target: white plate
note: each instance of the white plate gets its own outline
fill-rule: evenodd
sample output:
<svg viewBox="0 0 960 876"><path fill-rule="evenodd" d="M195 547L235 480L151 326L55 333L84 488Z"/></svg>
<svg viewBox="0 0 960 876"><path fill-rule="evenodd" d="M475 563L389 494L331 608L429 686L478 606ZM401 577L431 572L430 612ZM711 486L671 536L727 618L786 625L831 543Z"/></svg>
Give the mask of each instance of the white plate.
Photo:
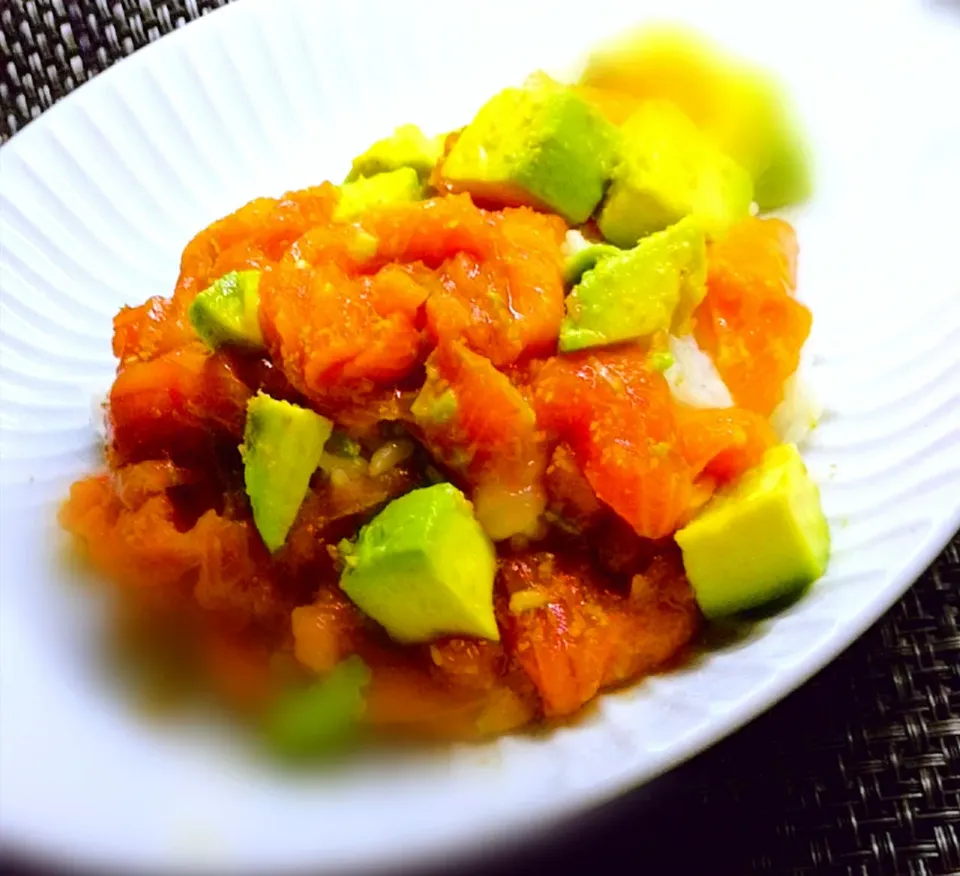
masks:
<svg viewBox="0 0 960 876"><path fill-rule="evenodd" d="M0 605L0 822L5 840L69 860L158 869L205 862L233 873L320 864L333 868L405 863L524 833L637 785L719 739L794 688L846 646L904 591L960 525L960 281L956 266L960 172L960 32L919 3L648 2L638 14L687 19L783 74L794 93L819 155L819 197L797 217L801 247L801 293L815 311L813 379L827 412L807 454L832 524L835 547L829 574L797 605L756 629L749 641L610 697L583 721L547 734L384 763L364 762L342 774L291 782L202 727L160 731L136 719L95 669L95 599L69 586L53 514L70 481L96 463L90 399L111 380L110 319L118 306L172 290L181 249L193 232L252 197L342 176L351 155L402 121L440 131L464 122L486 96L538 66L554 68L626 23L621 2L482 3L244 0L127 59L48 111L0 151L2 306Z"/></svg>

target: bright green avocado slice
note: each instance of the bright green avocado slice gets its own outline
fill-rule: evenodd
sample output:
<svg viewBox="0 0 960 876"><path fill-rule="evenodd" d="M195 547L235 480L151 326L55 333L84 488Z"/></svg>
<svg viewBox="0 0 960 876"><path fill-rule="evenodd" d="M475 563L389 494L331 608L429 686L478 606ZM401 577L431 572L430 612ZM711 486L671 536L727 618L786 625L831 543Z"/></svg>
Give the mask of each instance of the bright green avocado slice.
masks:
<svg viewBox="0 0 960 876"><path fill-rule="evenodd" d="M393 639L403 643L425 642L444 634L475 636L495 640L500 638L493 611L493 586L497 562L493 546L476 519L469 501L451 484L441 483L413 491L389 503L373 520L361 529L355 546L343 545L345 566L339 585L359 608L384 627Z"/></svg>
<svg viewBox="0 0 960 876"><path fill-rule="evenodd" d="M810 158L804 139L791 127L786 127L787 121L782 121L778 136L771 135L768 163L755 180L754 197L761 211L772 210L806 201L813 194L813 177Z"/></svg>
<svg viewBox="0 0 960 876"><path fill-rule="evenodd" d="M365 708L364 692L370 680L370 670L358 656L352 656L336 665L329 674L304 687L289 690L282 694L265 715L264 726L266 740L272 749L283 757L297 760L328 755L340 750L349 743L356 733Z"/></svg>
<svg viewBox="0 0 960 876"><path fill-rule="evenodd" d="M496 203L544 208L557 213L576 226L590 217L601 198L615 158L617 131L599 112L570 90L541 75L532 77L522 89L512 88L500 92L484 105L460 136L443 163L441 175L450 188Z"/></svg>
<svg viewBox="0 0 960 876"><path fill-rule="evenodd" d="M754 182L754 197L761 210L770 210L805 200L812 193L812 176L809 152L788 95L774 78L766 72L731 55L696 32L671 25L655 25L641 28L596 51L586 64L581 83L638 103L655 100L667 100L685 113L722 150L750 173Z"/></svg>
<svg viewBox="0 0 960 876"><path fill-rule="evenodd" d="M345 183L340 188L340 198L333 215L335 221L349 221L374 207L413 202L423 199L423 188L416 170L409 167L402 167L395 170Z"/></svg>
<svg viewBox="0 0 960 876"><path fill-rule="evenodd" d="M318 466L324 446L332 431L332 422L310 410L269 396L261 391L248 402L244 442L241 446L246 491L251 503L255 525L270 551L275 552L282 547L308 490L310 478Z"/></svg>
<svg viewBox="0 0 960 876"><path fill-rule="evenodd" d="M633 246L644 236L667 227L690 215L694 215L709 235L716 236L732 224L748 215L753 196L753 184L748 172L725 154L674 105L661 101L643 103L621 128L621 158L614 172L610 188L598 219L600 229L606 239L620 247Z"/></svg>
<svg viewBox="0 0 960 876"><path fill-rule="evenodd" d="M602 260L610 256L624 252L617 247L602 243L600 244L591 244L567 257L564 264L564 283L569 287L578 284L585 272L592 270Z"/></svg>
<svg viewBox="0 0 960 876"><path fill-rule="evenodd" d="M824 575L831 547L829 528L821 508L818 488L810 477L794 445L778 445L767 452L760 466L745 473L737 483L717 493L693 521L674 536L682 551L685 570L703 614L708 618L734 614L793 594Z"/></svg>
<svg viewBox="0 0 960 876"><path fill-rule="evenodd" d="M223 345L236 345L250 347L263 347L263 339L259 323L259 290L260 272L256 270L228 272L197 295L188 311L188 317L196 332L207 345L214 349Z"/></svg>
<svg viewBox="0 0 960 876"><path fill-rule="evenodd" d="M632 340L639 340L675 327L682 332L690 316L705 295L706 251L704 235L696 221L689 218L644 239L631 250L615 250L616 254L606 256L583 275L566 300L566 316L561 324L559 346L561 353Z"/></svg>
<svg viewBox="0 0 960 876"><path fill-rule="evenodd" d="M408 124L398 127L390 136L377 141L364 152L353 160L351 170L345 180L346 184L362 177L369 177L406 167L414 169L423 182L427 179L442 154L445 140L445 135L428 139L416 125Z"/></svg>

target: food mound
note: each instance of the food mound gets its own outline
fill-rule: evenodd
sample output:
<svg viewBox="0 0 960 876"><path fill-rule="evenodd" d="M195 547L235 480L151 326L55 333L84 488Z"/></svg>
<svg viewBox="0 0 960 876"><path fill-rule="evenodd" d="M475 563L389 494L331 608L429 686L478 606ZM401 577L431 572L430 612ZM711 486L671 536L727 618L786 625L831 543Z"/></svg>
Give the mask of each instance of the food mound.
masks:
<svg viewBox="0 0 960 876"><path fill-rule="evenodd" d="M74 483L60 519L114 591L118 630L176 656L190 678L208 680L226 703L254 719L281 752L323 753L371 729L390 736L478 738L573 714L602 691L680 660L704 621L790 596L823 574L830 543L817 492L794 446L780 441L811 314L795 297L797 241L789 223L755 214L804 199L810 190L805 154L780 96L766 78L686 33L644 32L591 57L580 83L565 86L541 74L494 96L462 130L432 139L406 125L356 158L345 181L254 200L200 232L185 248L174 294L122 309L114 320L113 350L120 364L107 403L106 471Z"/></svg>

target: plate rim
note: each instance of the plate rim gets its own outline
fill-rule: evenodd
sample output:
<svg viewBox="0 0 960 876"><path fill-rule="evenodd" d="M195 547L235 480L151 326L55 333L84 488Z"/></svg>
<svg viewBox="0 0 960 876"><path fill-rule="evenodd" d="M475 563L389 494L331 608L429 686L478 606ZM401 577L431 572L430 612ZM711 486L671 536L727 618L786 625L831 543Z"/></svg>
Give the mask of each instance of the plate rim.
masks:
<svg viewBox="0 0 960 876"><path fill-rule="evenodd" d="M904 595L960 530L960 496L949 514L937 519L898 570L851 619L833 629L813 654L756 684L736 706L717 716L673 747L668 754L639 769L628 768L603 780L599 786L580 791L576 799L561 794L556 801L543 805L519 824L493 826L507 831L500 838L500 843L511 843L529 834L551 829L559 823L611 802L631 789L661 776L732 734L792 694L849 648ZM171 42L192 39L202 30L221 27L226 16L257 14L249 10L268 7L267 0L241 0L216 9L119 60L58 101L12 136L0 149L0 168L5 157L27 147L33 137L43 137L45 130L64 116L64 107L72 107L96 81L107 87L135 65L146 65ZM31 854L36 860L69 861L69 850L62 857L25 836L2 837L15 851ZM424 860L454 851L440 842L425 851ZM409 861L375 860L376 866L390 865L403 866ZM357 860L356 867L371 866L371 860ZM123 866L123 862L113 861L110 866Z"/></svg>

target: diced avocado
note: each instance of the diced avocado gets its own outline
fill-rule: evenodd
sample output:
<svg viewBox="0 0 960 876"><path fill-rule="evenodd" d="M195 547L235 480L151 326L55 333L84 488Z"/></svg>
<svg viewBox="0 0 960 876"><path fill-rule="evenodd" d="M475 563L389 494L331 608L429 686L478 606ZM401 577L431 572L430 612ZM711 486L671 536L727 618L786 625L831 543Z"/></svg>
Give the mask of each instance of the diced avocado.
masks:
<svg viewBox="0 0 960 876"><path fill-rule="evenodd" d="M610 242L623 247L633 246L642 237L671 225L688 215L695 216L709 235L717 235L738 220L748 215L753 196L753 187L749 173L721 151L675 106L660 100L643 104L624 124L622 130L621 159L614 172L610 189L598 220L599 229Z"/></svg>
<svg viewBox="0 0 960 876"><path fill-rule="evenodd" d="M340 188L340 198L333 215L335 221L348 221L374 207L413 202L423 199L423 188L416 171L408 166L393 171L343 184Z"/></svg>
<svg viewBox="0 0 960 876"><path fill-rule="evenodd" d="M480 198L507 205L525 205L557 212L572 224L580 224L590 217L601 198L615 158L617 130L597 111L569 89L540 76L532 78L522 89L510 88L499 93L486 103L461 135L442 164L442 178L454 191L464 191Z"/></svg>
<svg viewBox="0 0 960 876"><path fill-rule="evenodd" d="M332 432L332 422L310 410L269 396L261 392L248 401L244 441L240 448L244 464L245 488L251 503L255 525L269 550L274 553L283 545L307 492L311 476L317 468L326 442Z"/></svg>
<svg viewBox="0 0 960 876"><path fill-rule="evenodd" d="M760 466L745 473L737 483L717 493L696 518L674 536L682 551L685 570L703 614L708 617L728 615L790 595L818 579L826 569L830 547L830 532L821 508L818 488L810 477L794 445L778 445L767 452Z"/></svg>
<svg viewBox="0 0 960 876"><path fill-rule="evenodd" d="M688 325L690 316L705 295L706 249L703 233L695 219L689 218L644 239L635 248L607 256L585 274L566 300L567 315L561 324L559 346L561 353L630 340L637 340L674 328L680 332Z"/></svg>
<svg viewBox="0 0 960 876"><path fill-rule="evenodd" d="M653 369L661 373L668 371L675 363L674 355L668 350L654 350L648 356L648 362Z"/></svg>
<svg viewBox="0 0 960 876"><path fill-rule="evenodd" d="M674 103L726 153L749 171L755 183L754 198L763 211L805 200L812 191L809 156L786 94L769 75L726 54L701 36L674 26L646 27L595 53L588 61L581 82L602 94L631 96L637 101L662 99Z"/></svg>
<svg viewBox="0 0 960 876"><path fill-rule="evenodd" d="M263 339L259 323L259 290L260 272L256 270L228 272L197 295L189 308L188 316L192 326L204 342L213 349L226 344L254 347L263 347Z"/></svg>
<svg viewBox="0 0 960 876"><path fill-rule="evenodd" d="M452 387L446 385L438 379L432 380L428 379L411 406L411 411L417 424L421 426L439 426L447 423L455 417L459 407L456 394ZM428 363L428 376L430 367Z"/></svg>
<svg viewBox="0 0 960 876"><path fill-rule="evenodd" d="M805 201L813 194L813 176L808 149L802 137L792 127L783 129L779 137L771 140L770 154L765 169L755 178L754 197L761 211L773 210Z"/></svg>
<svg viewBox="0 0 960 876"><path fill-rule="evenodd" d="M500 639L493 611L493 585L496 568L495 549L474 516L471 505L460 491L450 484L442 483L413 491L393 501L360 531L354 550L345 555L345 566L340 585L349 598L400 642L424 642L444 634L476 636L494 640Z"/></svg>
<svg viewBox="0 0 960 876"><path fill-rule="evenodd" d="M362 177L369 177L407 167L416 171L421 180L426 180L442 154L446 135L431 138L427 138L416 125L408 124L397 128L392 135L376 142L368 149L353 160L351 170L345 180L347 184Z"/></svg>
<svg viewBox="0 0 960 876"><path fill-rule="evenodd" d="M358 265L362 265L368 262L376 256L379 245L379 241L377 237L356 226L355 225L356 233L348 248L349 255Z"/></svg>
<svg viewBox="0 0 960 876"><path fill-rule="evenodd" d="M564 281L567 286L576 285L581 279L584 273L593 269L601 260L613 255L618 255L624 251L609 244L592 244L567 257L564 264Z"/></svg>
<svg viewBox="0 0 960 876"><path fill-rule="evenodd" d="M271 748L283 757L296 759L328 755L343 748L353 737L365 709L364 691L370 681L371 673L360 657L352 656L336 665L328 675L305 687L290 690L281 695L266 714L264 724L265 737Z"/></svg>

